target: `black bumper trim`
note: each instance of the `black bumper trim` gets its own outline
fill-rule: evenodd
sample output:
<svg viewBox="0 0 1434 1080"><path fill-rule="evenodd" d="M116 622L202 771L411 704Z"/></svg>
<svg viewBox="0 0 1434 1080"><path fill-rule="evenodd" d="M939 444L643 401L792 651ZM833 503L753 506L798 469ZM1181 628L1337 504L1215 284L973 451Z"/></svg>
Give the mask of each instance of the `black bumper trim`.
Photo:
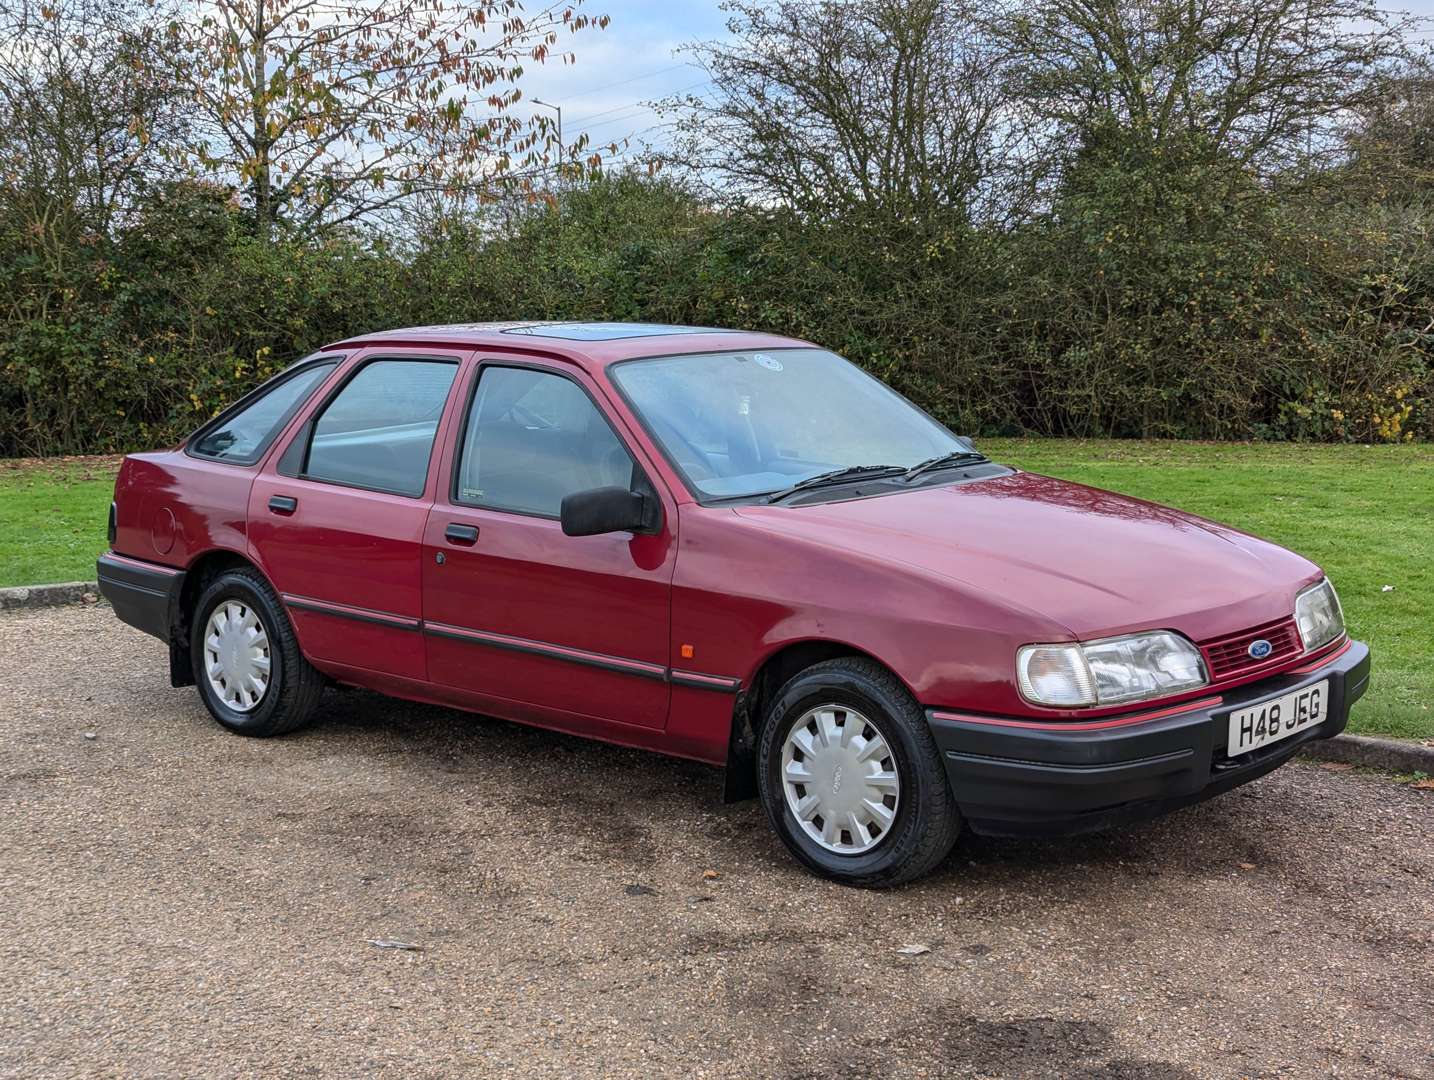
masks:
<svg viewBox="0 0 1434 1080"><path fill-rule="evenodd" d="M1192 757L1194 752L1191 748L1138 759L1111 763L1063 764L1003 758L947 751L945 755L947 761L963 762L975 767L985 767L993 769L1008 768L1023 775L1032 773L1067 777L1071 783L1098 783L1127 774L1140 774L1151 768Z"/></svg>
<svg viewBox="0 0 1434 1080"><path fill-rule="evenodd" d="M1289 760L1305 742L1337 735L1346 725L1350 707L1366 690L1369 677L1369 650L1362 642L1352 642L1350 647L1311 672L1279 674L1226 693L1220 702L1145 722L1092 730L1067 732L984 723L977 719L927 714L957 802L973 831L990 835L1050 835L1083 832L1155 816L1213 796L1265 774ZM1330 685L1327 717L1320 724L1261 749L1233 759L1226 757L1227 721L1231 711L1327 679Z"/></svg>
<svg viewBox="0 0 1434 1080"><path fill-rule="evenodd" d="M116 614L123 622L167 642L171 641L179 599L186 573L173 568L149 565L128 558L106 554L97 559L97 580L101 594L109 601Z"/></svg>

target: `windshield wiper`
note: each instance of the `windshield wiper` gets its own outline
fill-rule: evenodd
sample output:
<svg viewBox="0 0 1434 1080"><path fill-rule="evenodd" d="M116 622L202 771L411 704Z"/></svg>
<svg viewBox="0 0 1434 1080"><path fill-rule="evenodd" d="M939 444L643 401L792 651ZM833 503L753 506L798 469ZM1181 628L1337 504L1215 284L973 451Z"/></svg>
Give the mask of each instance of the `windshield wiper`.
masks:
<svg viewBox="0 0 1434 1080"><path fill-rule="evenodd" d="M769 494L764 501L769 504L779 502L795 494L815 488L848 482L852 480L904 476L907 471L904 467L892 465L858 465L840 468L808 477L788 487Z"/></svg>
<svg viewBox="0 0 1434 1080"><path fill-rule="evenodd" d="M959 450L928 459L913 466L904 472L904 478L909 484L925 474L935 470L967 464L983 463L990 460L987 456L975 450Z"/></svg>

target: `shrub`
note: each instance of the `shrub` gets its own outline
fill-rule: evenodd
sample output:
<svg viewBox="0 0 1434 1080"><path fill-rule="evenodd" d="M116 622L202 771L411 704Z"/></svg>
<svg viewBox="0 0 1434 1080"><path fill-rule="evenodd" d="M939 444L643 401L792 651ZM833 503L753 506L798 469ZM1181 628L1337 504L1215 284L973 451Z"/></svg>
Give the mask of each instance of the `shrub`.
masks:
<svg viewBox="0 0 1434 1080"><path fill-rule="evenodd" d="M398 325L518 318L596 318L739 326L801 336L851 357L962 433L1402 441L1434 434L1430 362L1434 336L1434 254L1426 212L1273 191L1196 143L1155 155L1117 141L1087 148L1044 215L1011 229L979 228L957 214L911 219L858 211L817 222L789 210L748 206L719 210L670 183L631 176L603 177L506 218L435 218L408 249L392 249L358 233L305 242L282 236L260 244L246 215L221 188L188 182L156 189L114 235L87 234L60 249L0 216L0 284L12 299L0 331L0 454L111 452L172 442L261 379L327 342L364 331Z"/></svg>

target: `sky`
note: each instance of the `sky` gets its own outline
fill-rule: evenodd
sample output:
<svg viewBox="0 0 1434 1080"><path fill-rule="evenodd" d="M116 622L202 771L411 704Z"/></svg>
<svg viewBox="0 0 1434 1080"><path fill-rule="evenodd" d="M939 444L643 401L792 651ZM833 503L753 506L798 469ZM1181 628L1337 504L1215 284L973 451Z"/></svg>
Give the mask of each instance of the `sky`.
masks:
<svg viewBox="0 0 1434 1080"><path fill-rule="evenodd" d="M683 43L726 37L726 15L719 9L718 0L586 0L583 11L612 17L607 30L584 30L557 47L576 53L576 64L563 66L553 62L528 66L520 83L525 100L517 111L532 107L535 98L563 108L564 142L572 143L584 130L599 146L631 136L634 145L641 140L662 146L664 139L659 119L645 103L684 91L701 95L707 82L702 71L676 52Z"/></svg>
<svg viewBox="0 0 1434 1080"><path fill-rule="evenodd" d="M583 30L558 48L576 53L576 64L564 66L553 62L529 66L520 84L526 101L517 108L542 109L532 104L534 98L563 107L564 142L572 143L585 130L597 146L629 138L635 148L644 141L660 147L666 142L660 120L646 103L677 93L702 94L707 87L703 72L677 51L684 43L725 38L727 15L719 9L719 0L586 0L584 11L590 14L608 13L612 20L606 31ZM1387 8L1434 20L1434 0L1406 0L1387 4ZM1434 45L1434 24L1419 36Z"/></svg>

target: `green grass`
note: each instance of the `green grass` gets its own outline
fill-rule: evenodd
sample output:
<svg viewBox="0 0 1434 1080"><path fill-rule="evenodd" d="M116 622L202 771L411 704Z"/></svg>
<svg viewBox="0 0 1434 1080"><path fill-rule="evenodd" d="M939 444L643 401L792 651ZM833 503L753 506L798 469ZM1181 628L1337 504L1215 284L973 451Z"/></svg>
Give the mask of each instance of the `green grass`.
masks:
<svg viewBox="0 0 1434 1080"><path fill-rule="evenodd" d="M980 443L988 454L1014 465L1166 503L1240 527L1290 547L1323 566L1339 590L1351 631L1373 647L1375 668L1370 691L1354 710L1351 731L1434 740L1434 489L1434 446L1327 446L1104 441L990 439ZM105 546L105 519L112 488L114 459L86 459L42 464L0 463L0 585L93 579L93 559Z"/></svg>
<svg viewBox="0 0 1434 1080"><path fill-rule="evenodd" d="M118 458L54 459L43 463L0 461L0 586L23 585L95 579L95 559L106 547L107 516Z"/></svg>

